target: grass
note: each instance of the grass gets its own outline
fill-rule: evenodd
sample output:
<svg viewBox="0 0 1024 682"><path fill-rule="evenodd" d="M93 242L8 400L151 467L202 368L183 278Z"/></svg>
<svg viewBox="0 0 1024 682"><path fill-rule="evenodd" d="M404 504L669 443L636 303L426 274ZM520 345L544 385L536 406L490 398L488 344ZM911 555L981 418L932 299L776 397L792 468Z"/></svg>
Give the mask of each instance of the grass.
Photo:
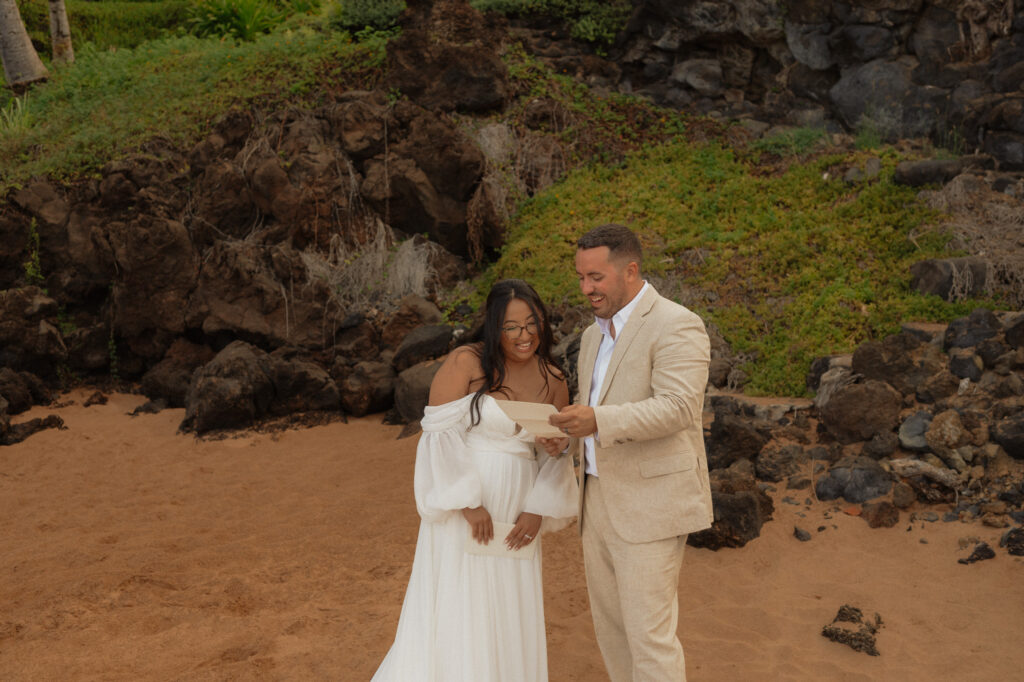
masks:
<svg viewBox="0 0 1024 682"><path fill-rule="evenodd" d="M135 47L147 41L165 37L171 31L184 24L191 4L188 0L166 0L150 2L141 2L106 0L65 0L73 41L76 51L87 43L99 48L118 47ZM50 43L48 5L47 0L26 0L18 3L21 14L31 38L42 56L47 56Z"/></svg>
<svg viewBox="0 0 1024 682"><path fill-rule="evenodd" d="M216 117L234 105L260 98L267 104L314 105L332 91L350 86L371 87L379 77L384 55L384 40L372 37L363 42L353 42L348 33L320 30L301 21L292 21L272 33L243 44L214 38L174 37L147 42L133 49L102 50L86 45L77 52L75 65L52 71L50 80L35 87L23 102L24 115L34 122L29 130L10 135L0 126L0 195L32 176L46 174L61 180L88 173L158 135L182 147L196 140ZM8 95L0 95L0 110L12 106Z"/></svg>
<svg viewBox="0 0 1024 682"><path fill-rule="evenodd" d="M499 259L479 280L476 296L481 298L494 280L509 276L524 277L550 302L583 305L572 266L576 238L591 227L606 222L622 222L638 230L645 245L645 271L670 285L681 281L711 294L696 310L718 326L735 351L752 358L744 368L750 378L747 391L756 394L804 395L804 377L814 357L852 351L860 342L898 331L901 321L948 321L978 306L978 301L951 304L910 291L908 267L921 258L947 256L947 237L929 230L908 240L908 236L933 216L916 201L913 190L894 185L891 180L898 157L890 150L882 154L883 170L879 181L856 187L822 177L833 165L857 162L862 154L821 157L774 174L755 173L750 163L715 143L695 144L680 139L630 155L619 169L594 164L569 174L561 183L523 203ZM701 258L687 257L700 249Z"/></svg>

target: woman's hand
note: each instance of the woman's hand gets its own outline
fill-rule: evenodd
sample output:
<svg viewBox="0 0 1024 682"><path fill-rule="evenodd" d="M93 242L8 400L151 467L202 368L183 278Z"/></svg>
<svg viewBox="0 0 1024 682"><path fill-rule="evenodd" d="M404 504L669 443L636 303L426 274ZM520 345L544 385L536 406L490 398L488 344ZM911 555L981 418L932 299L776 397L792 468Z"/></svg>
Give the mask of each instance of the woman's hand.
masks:
<svg viewBox="0 0 1024 682"><path fill-rule="evenodd" d="M536 443L547 452L549 456L556 457L562 454L568 446L569 442L569 438L551 438L537 437Z"/></svg>
<svg viewBox="0 0 1024 682"><path fill-rule="evenodd" d="M486 545L494 536L492 519L489 513L483 506L475 508L464 508L462 511L463 515L472 528L472 537L480 544Z"/></svg>
<svg viewBox="0 0 1024 682"><path fill-rule="evenodd" d="M533 513L523 512L519 516L512 530L505 539L506 545L511 549L516 550L533 542L539 533L542 520L542 516Z"/></svg>

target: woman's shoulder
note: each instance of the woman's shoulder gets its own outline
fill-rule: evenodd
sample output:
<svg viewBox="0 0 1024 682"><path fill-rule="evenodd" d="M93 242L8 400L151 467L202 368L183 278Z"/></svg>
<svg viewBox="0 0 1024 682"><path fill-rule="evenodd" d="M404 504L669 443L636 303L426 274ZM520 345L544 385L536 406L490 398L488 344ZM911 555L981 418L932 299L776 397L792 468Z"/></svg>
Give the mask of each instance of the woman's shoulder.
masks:
<svg viewBox="0 0 1024 682"><path fill-rule="evenodd" d="M449 354L446 362L464 370L474 370L478 374L481 367L481 361L479 344L467 344L455 348Z"/></svg>
<svg viewBox="0 0 1024 682"><path fill-rule="evenodd" d="M565 374L562 369L558 365L553 362L545 361L545 367L548 372L556 379L560 381L565 381Z"/></svg>

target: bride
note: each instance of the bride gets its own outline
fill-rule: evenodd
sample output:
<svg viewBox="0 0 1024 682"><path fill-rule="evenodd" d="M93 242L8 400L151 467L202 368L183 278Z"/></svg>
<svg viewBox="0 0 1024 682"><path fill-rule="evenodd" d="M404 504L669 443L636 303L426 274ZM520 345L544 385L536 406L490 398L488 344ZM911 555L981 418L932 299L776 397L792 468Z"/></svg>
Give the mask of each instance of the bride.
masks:
<svg viewBox="0 0 1024 682"><path fill-rule="evenodd" d="M412 570L393 645L374 676L373 682L543 682L548 679L543 608L540 533L564 527L576 513L577 489L570 456L561 455L569 440L537 438L540 448L535 448L533 438L503 413L498 401L509 400L549 403L560 409L570 401L566 382L550 357L552 335L544 306L535 291L523 280L501 280L492 287L487 299L482 341L453 350L432 381L416 456L414 492L421 523ZM500 543L514 551L503 557L467 552L467 538L481 545ZM497 523L512 524L511 532L495 537Z"/></svg>

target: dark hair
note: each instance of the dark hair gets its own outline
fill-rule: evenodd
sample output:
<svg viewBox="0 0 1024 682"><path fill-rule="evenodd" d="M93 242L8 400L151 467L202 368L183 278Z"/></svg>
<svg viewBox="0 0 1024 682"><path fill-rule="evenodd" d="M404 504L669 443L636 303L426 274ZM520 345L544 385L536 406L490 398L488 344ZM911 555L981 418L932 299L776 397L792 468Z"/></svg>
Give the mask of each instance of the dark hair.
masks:
<svg viewBox="0 0 1024 682"><path fill-rule="evenodd" d="M611 223L595 227L580 237L577 243L577 249L589 249L604 246L608 247L610 252L609 258L624 259L636 262L642 270L642 248L638 238L628 227L618 224Z"/></svg>
<svg viewBox="0 0 1024 682"><path fill-rule="evenodd" d="M474 336L474 348L478 354L485 379L471 401L472 426L480 422L479 402L484 394L505 390L504 382L506 373L504 354L501 345L505 309L512 300L519 299L526 303L539 323L538 332L539 345L536 354L539 372L543 375L546 387L549 376L554 376L552 370L556 365L550 354L554 343L546 308L536 291L525 281L518 279L507 279L496 282L492 287L485 302L485 317L482 325Z"/></svg>

